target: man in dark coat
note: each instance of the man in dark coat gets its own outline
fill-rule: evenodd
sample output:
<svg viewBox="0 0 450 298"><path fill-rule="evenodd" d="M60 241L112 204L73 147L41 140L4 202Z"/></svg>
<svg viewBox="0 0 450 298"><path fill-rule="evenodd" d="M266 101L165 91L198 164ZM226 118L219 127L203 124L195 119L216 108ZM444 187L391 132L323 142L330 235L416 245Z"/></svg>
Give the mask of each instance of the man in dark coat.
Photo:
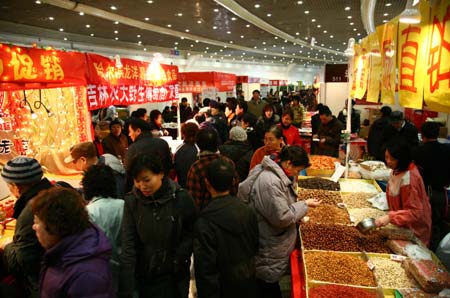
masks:
<svg viewBox="0 0 450 298"><path fill-rule="evenodd" d="M229 189L233 182L234 172L233 165L223 159L219 158L209 164L206 171L206 186L212 197L210 204L201 212L194 229L194 254L196 283L199 298L213 298L256 297L256 279L255 258L258 248L258 225L255 211L250 208L238 199L230 195Z"/></svg>
<svg viewBox="0 0 450 298"><path fill-rule="evenodd" d="M380 111L382 115L381 118L374 121L370 128L367 141L367 146L369 154L374 157L378 160L384 160L384 153L381 149L381 143L383 135L384 130L390 125L390 121L389 117L392 111L390 107L386 106L383 106Z"/></svg>
<svg viewBox="0 0 450 298"><path fill-rule="evenodd" d="M444 219L447 209L447 196L446 189L450 184L450 149L449 145L439 143L437 139L439 134L439 124L435 122L425 122L422 126L422 138L423 144L417 147L413 152L413 159L419 170L423 179L430 201L432 212L432 233L430 243L430 249L435 251L441 239L445 236L444 231L445 224Z"/></svg>
<svg viewBox="0 0 450 298"><path fill-rule="evenodd" d="M129 135L133 142L130 146L127 152L125 160L125 168L128 169L129 164L133 158L139 155L144 154L150 156L154 155L158 156L161 160L163 164L164 170L166 174L171 170L172 166L172 155L168 143L162 139L153 137L150 131L150 127L148 123L141 119L131 119L129 123Z"/></svg>
<svg viewBox="0 0 450 298"><path fill-rule="evenodd" d="M42 191L51 188L52 184L46 178L42 178L43 174L41 166L37 160L29 157L18 156L7 162L2 171L1 176L7 184L12 194L18 198L15 204L13 218L17 219L13 241L4 247L4 260L7 270L11 273L21 282L28 293L29 297L38 297L38 278L40 269L40 265L44 250L39 243L35 233L32 228L33 224L33 216L30 201Z"/></svg>
<svg viewBox="0 0 450 298"><path fill-rule="evenodd" d="M406 142L411 148L418 146L418 129L412 124L404 119L403 113L399 111L393 111L390 116L390 125L386 127L383 133L381 145L382 155L383 155L381 160L384 161L384 154L387 144L394 140L397 142L400 141Z"/></svg>
<svg viewBox="0 0 450 298"><path fill-rule="evenodd" d="M319 112L321 123L319 128L318 133L319 142L315 154L320 155L326 155L336 157L338 157L340 140L341 138L341 132L344 127L340 121L336 117L332 115L331 111L328 106L323 106Z"/></svg>

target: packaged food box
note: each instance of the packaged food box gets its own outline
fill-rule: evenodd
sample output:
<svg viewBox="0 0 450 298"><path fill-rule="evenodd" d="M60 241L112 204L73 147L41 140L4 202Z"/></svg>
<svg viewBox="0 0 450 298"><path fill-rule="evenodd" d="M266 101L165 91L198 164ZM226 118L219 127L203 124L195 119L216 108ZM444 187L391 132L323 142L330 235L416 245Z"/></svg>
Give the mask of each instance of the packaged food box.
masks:
<svg viewBox="0 0 450 298"><path fill-rule="evenodd" d="M421 288L427 292L436 293L440 291L445 288L450 288L450 275L443 265L435 260L418 260L408 259L403 262L406 270L416 279L416 281L420 284Z"/></svg>

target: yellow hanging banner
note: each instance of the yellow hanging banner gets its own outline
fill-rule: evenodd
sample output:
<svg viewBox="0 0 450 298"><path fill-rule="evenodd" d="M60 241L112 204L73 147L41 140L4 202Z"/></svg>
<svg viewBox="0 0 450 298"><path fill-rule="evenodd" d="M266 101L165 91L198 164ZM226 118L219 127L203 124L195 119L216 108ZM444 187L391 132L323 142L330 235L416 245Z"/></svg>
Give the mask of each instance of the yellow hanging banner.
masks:
<svg viewBox="0 0 450 298"><path fill-rule="evenodd" d="M380 83L382 71L381 56L378 38L376 34L377 33L373 33L368 36L368 46L369 50L368 65L368 75L367 82L368 80L367 93L367 102L377 103L379 99L380 89Z"/></svg>
<svg viewBox="0 0 450 298"><path fill-rule="evenodd" d="M424 1L420 2L421 19L421 23L417 24L411 24L399 23L398 38L398 63L399 75L398 86L399 104L404 107L416 109L422 109L423 105L423 97L424 79L426 75L426 56L428 33L428 22L430 14L430 6Z"/></svg>
<svg viewBox="0 0 450 298"><path fill-rule="evenodd" d="M358 73L358 67L361 56L361 47L358 43L354 45L354 50L355 54L353 58L353 63L352 78L350 94L351 97L354 98L356 94L358 87L359 78Z"/></svg>
<svg viewBox="0 0 450 298"><path fill-rule="evenodd" d="M380 44L381 57L382 63L381 92L381 101L385 104L394 104L395 98L395 89L396 67L396 59L397 31L398 17L383 25L377 27L376 30Z"/></svg>
<svg viewBox="0 0 450 298"><path fill-rule="evenodd" d="M367 87L368 65L368 39L366 38L362 40L360 47L360 53L358 61L358 65L355 65L356 69L357 67L356 74L356 88L354 97L357 99L362 99L366 93Z"/></svg>
<svg viewBox="0 0 450 298"><path fill-rule="evenodd" d="M424 96L425 102L430 110L450 113L450 2L447 0L437 0L431 10L431 17L429 27L427 61L424 89Z"/></svg>

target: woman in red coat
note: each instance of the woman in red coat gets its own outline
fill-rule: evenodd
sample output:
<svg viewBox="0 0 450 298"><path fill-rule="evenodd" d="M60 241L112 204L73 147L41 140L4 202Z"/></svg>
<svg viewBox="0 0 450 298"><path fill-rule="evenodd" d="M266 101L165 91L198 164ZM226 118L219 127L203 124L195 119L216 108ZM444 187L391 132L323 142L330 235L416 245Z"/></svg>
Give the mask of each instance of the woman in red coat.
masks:
<svg viewBox="0 0 450 298"><path fill-rule="evenodd" d="M415 236L428 246L431 234L431 208L422 178L417 168L412 161L410 147L405 143L396 141L388 145L385 154L387 166L393 170L387 186L386 195L390 211L389 210L388 214L376 219L377 226L383 226L391 223L397 226L410 229L414 232Z"/></svg>
<svg viewBox="0 0 450 298"><path fill-rule="evenodd" d="M285 109L282 115L282 120L280 124L279 125L286 140L287 145L301 145L301 140L298 128L292 124L294 117L293 111L290 109Z"/></svg>

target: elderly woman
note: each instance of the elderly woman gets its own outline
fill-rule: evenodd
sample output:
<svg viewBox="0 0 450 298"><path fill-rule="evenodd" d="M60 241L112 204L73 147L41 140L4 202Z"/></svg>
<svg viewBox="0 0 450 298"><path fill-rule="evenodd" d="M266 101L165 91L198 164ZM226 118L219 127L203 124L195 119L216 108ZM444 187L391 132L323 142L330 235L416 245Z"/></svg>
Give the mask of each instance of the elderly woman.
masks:
<svg viewBox="0 0 450 298"><path fill-rule="evenodd" d="M289 255L294 249L297 237L296 223L307 214L308 207L320 205L320 201L313 199L297 202L297 187L296 178L301 170L309 166L308 156L304 149L298 146L286 146L280 152L278 158L274 160L269 156L265 156L261 164L256 166L250 173L247 179L239 185L238 197L256 210L259 230L259 249L256 259L256 274L258 285L258 297L272 297L281 298L281 292L278 282L289 267Z"/></svg>
<svg viewBox="0 0 450 298"><path fill-rule="evenodd" d="M32 209L34 216L33 228L40 243L46 251L43 258L40 280L40 297L114 297L112 282L112 277L109 265L109 261L111 254L111 245L102 230L90 222L83 198L76 190L59 187L55 187L40 193L32 202Z"/></svg>
<svg viewBox="0 0 450 298"><path fill-rule="evenodd" d="M393 170L387 186L386 193L388 204L390 210L388 214L376 219L376 225L381 227L390 223L400 227L411 229L414 233L425 245L429 245L431 233L431 208L422 178L417 168L412 161L410 146L407 143L398 141L388 144L385 153L386 165Z"/></svg>

